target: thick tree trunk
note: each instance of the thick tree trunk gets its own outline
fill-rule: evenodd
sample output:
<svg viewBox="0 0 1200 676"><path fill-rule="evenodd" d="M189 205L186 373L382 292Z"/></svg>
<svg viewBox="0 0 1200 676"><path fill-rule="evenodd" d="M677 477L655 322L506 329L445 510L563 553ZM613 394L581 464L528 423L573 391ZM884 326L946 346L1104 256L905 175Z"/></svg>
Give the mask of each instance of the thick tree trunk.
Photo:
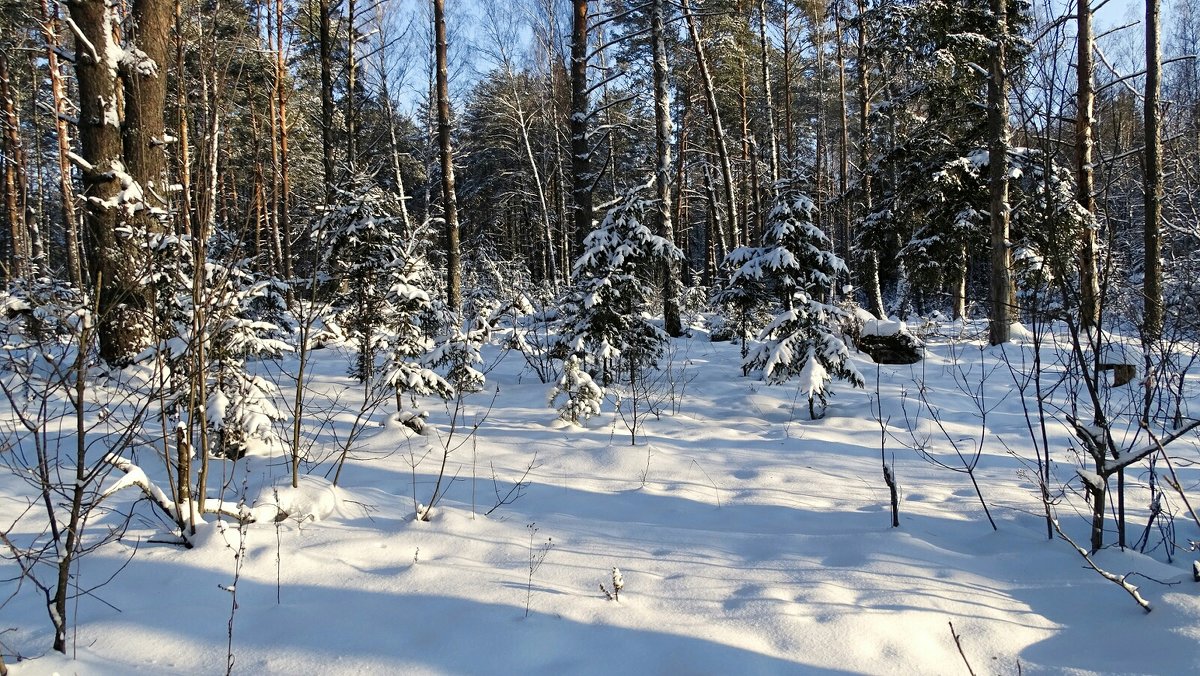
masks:
<svg viewBox="0 0 1200 676"><path fill-rule="evenodd" d="M670 242L674 242L674 233L672 221L672 197L670 187L670 170L671 160L670 145L671 125L668 86L669 75L665 42L664 0L653 0L651 12L651 29L656 129L655 139L657 204L656 209L657 234ZM678 262L669 261L663 264L663 298L664 328L668 335L676 337L682 334L679 300L680 292Z"/></svg>
<svg viewBox="0 0 1200 676"><path fill-rule="evenodd" d="M1164 319L1161 251L1162 151L1159 112L1161 80L1160 15L1159 0L1146 0L1146 72L1144 106L1145 149L1144 170L1144 195L1145 215L1144 238L1144 334L1147 339L1154 340L1161 336Z"/></svg>
<svg viewBox="0 0 1200 676"><path fill-rule="evenodd" d="M150 323L145 315L147 300L139 280L143 272L138 249L118 234L123 196L122 179L125 175L122 154L121 122L123 113L122 93L117 84L119 55L108 51L117 48L112 36L117 29L114 8L105 0L79 0L68 5L72 19L80 31L75 67L79 94L79 132L82 161L80 165L85 210L86 246L91 283L98 299L100 351L102 359L110 363L123 363L142 350L150 334Z"/></svg>
<svg viewBox="0 0 1200 676"><path fill-rule="evenodd" d="M448 82L447 47L444 0L433 0L434 10L436 50L436 82L438 134L442 180L445 237L444 242L447 266L447 301L450 308L456 312L462 310L461 272L459 230L451 138L451 124Z"/></svg>
<svg viewBox="0 0 1200 676"><path fill-rule="evenodd" d="M1097 327L1100 312L1099 303L1100 294L1098 274L1097 237L1095 226L1096 205L1094 195L1093 144L1092 126L1094 114L1094 90L1092 70L1093 40L1089 0L1077 0L1077 81L1075 143L1076 199L1086 212L1088 219L1081 233L1080 250L1080 319L1082 328L1087 331Z"/></svg>
<svg viewBox="0 0 1200 676"><path fill-rule="evenodd" d="M571 165L573 238L580 243L592 229L593 215L592 178L590 163L590 148L588 140L589 101L588 90L588 26L588 0L573 0L571 63L571 100L569 125L571 136Z"/></svg>
<svg viewBox="0 0 1200 676"><path fill-rule="evenodd" d="M174 14L174 3L170 0L132 0L129 43L134 49L126 48L122 74L125 91L125 117L122 129L124 160L130 176L141 186L143 208L137 212L135 222L149 232L161 231L167 216L168 181L166 171L166 135L164 117L166 90L168 46Z"/></svg>
<svg viewBox="0 0 1200 676"><path fill-rule="evenodd" d="M1008 171L1008 125L1007 78L1005 57L1007 36L1007 0L991 0L992 13L997 19L997 45L992 54L988 94L989 164L991 201L990 210L991 232L991 266L989 330L989 341L993 346L1010 341L1014 294L1011 273L1011 256L1008 239L1009 234Z"/></svg>

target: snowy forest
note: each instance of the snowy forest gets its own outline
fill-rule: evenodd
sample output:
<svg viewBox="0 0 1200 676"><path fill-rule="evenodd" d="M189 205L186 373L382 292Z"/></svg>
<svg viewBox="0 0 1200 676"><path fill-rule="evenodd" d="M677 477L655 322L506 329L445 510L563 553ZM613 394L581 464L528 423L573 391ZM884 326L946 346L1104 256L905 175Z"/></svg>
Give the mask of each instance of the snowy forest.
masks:
<svg viewBox="0 0 1200 676"><path fill-rule="evenodd" d="M0 19L0 674L379 673L1187 673L1200 671L1200 417L1196 368L1200 343L1200 6L1184 0L680 0L4 0Z"/></svg>

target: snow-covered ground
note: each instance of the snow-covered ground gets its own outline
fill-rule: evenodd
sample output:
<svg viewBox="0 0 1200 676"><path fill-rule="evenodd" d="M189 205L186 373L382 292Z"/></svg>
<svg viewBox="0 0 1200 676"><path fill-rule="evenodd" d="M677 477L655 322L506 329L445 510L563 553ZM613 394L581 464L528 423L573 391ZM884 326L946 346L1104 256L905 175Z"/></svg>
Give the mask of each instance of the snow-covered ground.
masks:
<svg viewBox="0 0 1200 676"><path fill-rule="evenodd" d="M78 583L91 591L72 606L69 658L51 652L52 633L40 595L5 563L0 599L15 594L0 613L0 641L12 674L214 674L226 671L231 633L234 673L417 674L423 673L600 674L966 673L963 654L977 674L1200 672L1200 585L1192 580L1192 553L1177 548L1171 563L1157 530L1144 554L1107 547L1095 562L1139 586L1155 609L1147 615L1116 585L1098 576L1063 540L1049 540L1031 465L1035 461L1021 399L1000 352L948 330L927 337L927 360L911 366L877 368L862 354L853 357L869 383L864 391L837 384L826 417L812 422L794 387L765 385L740 375L738 346L709 342L703 333L672 343L672 377L658 386L663 414L646 418L635 442L611 403L582 429L562 423L547 402L553 385L540 383L514 352L488 373L487 390L467 398L466 421L479 427L448 459L449 492L429 522L414 521L414 499L428 501L441 457L426 454L428 441L377 412L334 488L330 462L310 468L299 489L290 488L286 458L259 455L218 467L232 501L242 492L265 515L277 501L292 514L279 524L266 519L243 529L211 518L190 550L156 542L166 531L153 510L143 503L124 538L80 559ZM1088 522L1069 434L1056 422L1049 431L1057 488L1069 486L1056 508L1067 533L1086 546ZM953 467L962 465L920 401L921 386L952 438L970 453L987 427L976 478L999 530L992 531L968 475L937 467L906 446L928 437L928 452ZM345 436L357 405L344 352L317 351L317 385L339 392L348 411L334 416L320 452L332 451L333 431ZM26 484L6 473L0 477L0 517L6 529L28 505ZM1198 446L1188 437L1171 447L1184 488L1196 499ZM1148 496L1140 469L1129 478L1130 540L1141 536ZM893 528L881 469L881 440L901 486L900 528ZM1175 541L1200 540L1200 530L1181 510L1174 521ZM520 498L487 513L532 464ZM618 601L609 600L599 586L611 587L614 566L625 579ZM444 436L450 415L439 403L428 420ZM1009 345L1010 361L1029 363L1029 346ZM985 423L969 390L981 383ZM876 386L882 399L885 435L875 414ZM138 495L126 490L116 497L126 505ZM102 530L113 513L88 525Z"/></svg>

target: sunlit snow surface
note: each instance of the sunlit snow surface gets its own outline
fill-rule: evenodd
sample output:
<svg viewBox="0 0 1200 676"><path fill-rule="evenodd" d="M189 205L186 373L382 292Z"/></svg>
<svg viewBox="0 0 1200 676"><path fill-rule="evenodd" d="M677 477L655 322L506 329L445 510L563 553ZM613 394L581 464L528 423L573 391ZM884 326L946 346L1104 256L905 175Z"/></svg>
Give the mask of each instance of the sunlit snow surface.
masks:
<svg viewBox="0 0 1200 676"><path fill-rule="evenodd" d="M583 429L561 422L547 402L553 384L541 384L514 352L488 374L488 389L467 399L469 425L485 416L476 438L451 454L446 476L455 480L429 523L414 521L414 463L417 501L428 502L440 460L424 446L437 435L417 436L379 409L334 488L330 483L337 442L352 426L362 390L345 377L349 356L335 347L315 352L316 390L337 394L345 413L314 412L305 433L318 435L313 457L324 459L292 490L284 457L252 456L233 465L214 461L212 484L229 483L223 498L234 503L244 483L260 522L246 528L232 633L235 674L620 674L967 673L949 629L951 621L975 673L1196 673L1200 668L1200 585L1192 581L1192 554L1178 549L1168 565L1162 545L1148 555L1107 548L1096 562L1136 583L1155 608L1148 616L1115 585L1097 576L1065 542L1049 540L1029 465L1035 461L1018 390L998 348L983 348L976 335L987 327L942 326L926 338L927 360L912 366L876 368L865 355L851 354L868 383L864 391L837 384L825 419L813 421L794 384L771 386L741 376L738 345L709 343L703 331L672 343L672 372L661 418L647 417L634 445L611 400ZM79 600L70 642L74 661L48 653L52 637L43 603L33 587L13 582L17 567L6 563L0 594L18 593L0 613L0 640L12 674L216 674L226 670L228 632L239 530L210 516L190 550L149 542L164 535L162 521L143 502L125 539L81 559L78 584L91 588L126 566L112 582ZM979 410L956 381L982 387L989 414L978 479L1000 530L992 532L967 476L937 468L903 445L919 439L951 466L958 459L920 404L920 384L952 437L969 450L980 437ZM901 528L892 530L880 464L881 428L872 413L878 373L887 455L902 487ZM1067 429L1053 421L1049 431L1057 485L1080 486ZM1087 504L1070 489L1056 508L1065 528L1078 542L1087 542ZM25 484L6 473L0 477L0 515L6 528L27 505ZM1142 534L1147 494L1141 469L1128 475L1131 540ZM528 487L518 501L485 514L533 462ZM1200 540L1197 527L1181 512L1174 521L1177 541ZM1021 343L1004 348L1015 367L1031 363L1031 346ZM619 603L604 598L615 565L625 578ZM1181 481L1195 502L1200 473L1180 463ZM445 437L449 414L433 403L428 424ZM1195 461L1198 453L1189 437L1172 447L1172 455ZM162 470L148 451L138 461L159 482ZM529 559L546 545L550 550L530 581ZM125 508L138 494L128 489L111 498ZM110 514L88 525L100 529L117 518ZM292 516L274 524L277 504Z"/></svg>

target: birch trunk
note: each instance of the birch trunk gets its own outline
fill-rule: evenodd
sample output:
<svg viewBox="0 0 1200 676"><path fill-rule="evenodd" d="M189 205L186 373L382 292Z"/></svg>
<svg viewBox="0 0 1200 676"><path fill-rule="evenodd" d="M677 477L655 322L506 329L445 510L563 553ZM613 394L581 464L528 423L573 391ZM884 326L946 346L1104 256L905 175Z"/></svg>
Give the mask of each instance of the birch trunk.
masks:
<svg viewBox="0 0 1200 676"><path fill-rule="evenodd" d="M1077 15L1077 95L1075 135L1076 199L1087 213L1087 220L1081 233L1080 252L1080 275L1081 295L1080 322L1085 331L1096 328L1099 321L1099 302L1100 294L1098 276L1097 247L1097 235L1095 227L1096 202L1094 197L1093 144L1092 124L1094 117L1094 89L1092 69L1093 36L1091 22L1092 14L1088 0L1078 0Z"/></svg>
<svg viewBox="0 0 1200 676"><path fill-rule="evenodd" d="M665 40L664 0L653 0L651 12L651 29L656 128L655 141L656 154L657 234L670 242L674 243L674 233L672 219L672 199L670 187L670 171L671 159L670 146L671 122L669 109L668 80L669 76ZM663 298L664 328L668 335L675 337L682 335L682 330L679 303L679 278L678 263L672 260L663 263Z"/></svg>
<svg viewBox="0 0 1200 676"><path fill-rule="evenodd" d="M869 213L872 209L872 179L867 169L870 159L869 129L870 97L866 58L866 46L867 42L865 13L866 9L866 0L858 0L857 7L859 17L857 67L860 99L859 104L859 167L862 183L864 213ZM882 320L887 316L883 301L880 280L878 253L873 250L864 253L866 261L865 284L871 311Z"/></svg>

